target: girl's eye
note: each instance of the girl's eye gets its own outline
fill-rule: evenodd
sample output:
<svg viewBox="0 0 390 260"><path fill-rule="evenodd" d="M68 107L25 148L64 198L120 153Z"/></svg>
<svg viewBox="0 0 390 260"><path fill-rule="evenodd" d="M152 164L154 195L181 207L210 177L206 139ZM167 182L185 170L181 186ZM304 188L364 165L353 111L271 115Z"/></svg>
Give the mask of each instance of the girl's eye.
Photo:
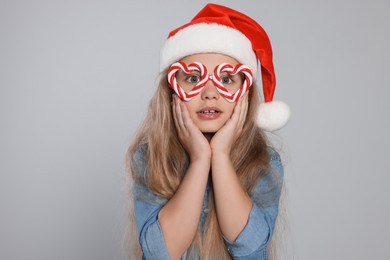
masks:
<svg viewBox="0 0 390 260"><path fill-rule="evenodd" d="M189 83L194 84L198 83L200 80L200 76L196 75L192 75L188 77L186 81Z"/></svg>
<svg viewBox="0 0 390 260"><path fill-rule="evenodd" d="M224 84L231 84L233 81L230 77L226 76L221 78L221 83Z"/></svg>

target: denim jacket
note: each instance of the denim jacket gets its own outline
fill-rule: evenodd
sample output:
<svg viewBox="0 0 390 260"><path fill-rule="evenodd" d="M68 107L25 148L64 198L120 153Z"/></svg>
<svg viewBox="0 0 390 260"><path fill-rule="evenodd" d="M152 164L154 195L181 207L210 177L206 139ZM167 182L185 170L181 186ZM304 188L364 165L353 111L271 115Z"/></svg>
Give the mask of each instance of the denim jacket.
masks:
<svg viewBox="0 0 390 260"><path fill-rule="evenodd" d="M270 148L268 150L270 157L270 170L265 173L257 183L251 198L253 205L246 225L235 241L230 241L224 237L223 238L229 252L234 259L247 260L254 259L258 260L261 259L268 260L268 255L266 249L272 235L278 211L279 201L284 174L279 154L274 149ZM158 218L158 214L161 208L167 203L167 199L161 197L153 193L144 185L135 180L133 189L135 216L138 233L138 238L143 254L142 259L149 259L170 260ZM133 156L133 164L139 177L144 178L147 173L146 163L147 161L147 144L139 145L139 147ZM199 226L202 231L207 216L208 202L208 197L210 190L210 180L206 188L201 216ZM181 259L185 259L185 255Z"/></svg>

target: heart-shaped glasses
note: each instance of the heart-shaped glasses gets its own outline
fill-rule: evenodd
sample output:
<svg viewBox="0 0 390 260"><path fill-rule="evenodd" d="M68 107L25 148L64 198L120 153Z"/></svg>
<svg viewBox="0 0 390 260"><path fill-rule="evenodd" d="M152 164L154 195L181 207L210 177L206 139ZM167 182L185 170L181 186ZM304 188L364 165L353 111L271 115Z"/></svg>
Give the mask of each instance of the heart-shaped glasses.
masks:
<svg viewBox="0 0 390 260"><path fill-rule="evenodd" d="M250 88L253 82L252 71L246 65L240 64L233 66L227 63L223 63L215 67L214 72L209 74L205 65L199 62L195 62L187 65L185 62L177 62L172 65L168 71L168 80L172 88L179 97L185 101L189 101L202 91L209 79L211 79L214 85L222 97L223 97L229 102L237 102Z"/></svg>

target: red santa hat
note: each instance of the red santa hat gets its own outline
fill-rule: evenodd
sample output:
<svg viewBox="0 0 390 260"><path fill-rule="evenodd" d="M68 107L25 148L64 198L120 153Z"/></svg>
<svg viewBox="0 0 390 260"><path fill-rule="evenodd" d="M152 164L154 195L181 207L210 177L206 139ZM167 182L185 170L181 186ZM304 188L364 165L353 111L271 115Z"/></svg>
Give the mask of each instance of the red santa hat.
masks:
<svg viewBox="0 0 390 260"><path fill-rule="evenodd" d="M264 102L260 103L257 119L257 123L260 128L269 131L274 131L283 127L288 121L290 114L290 109L284 102L273 100L276 83L275 75L272 58L272 48L268 36L262 27L255 21L249 17L237 11L224 6L213 4L207 4L190 22L170 32L167 40L161 51L160 64L160 69L163 70L169 67L173 63L181 59L186 56L201 53L218 53L227 55L248 66L253 72L254 79L261 74L264 98Z"/></svg>

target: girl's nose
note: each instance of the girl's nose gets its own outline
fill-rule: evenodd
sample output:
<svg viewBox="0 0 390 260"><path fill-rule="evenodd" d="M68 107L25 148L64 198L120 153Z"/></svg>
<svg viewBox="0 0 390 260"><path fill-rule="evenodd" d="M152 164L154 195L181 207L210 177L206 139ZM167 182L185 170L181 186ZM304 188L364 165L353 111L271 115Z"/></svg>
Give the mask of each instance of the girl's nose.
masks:
<svg viewBox="0 0 390 260"><path fill-rule="evenodd" d="M210 73L209 78L204 88L201 93L202 100L203 99L218 99L219 97L219 93L213 82L212 73L211 75Z"/></svg>

